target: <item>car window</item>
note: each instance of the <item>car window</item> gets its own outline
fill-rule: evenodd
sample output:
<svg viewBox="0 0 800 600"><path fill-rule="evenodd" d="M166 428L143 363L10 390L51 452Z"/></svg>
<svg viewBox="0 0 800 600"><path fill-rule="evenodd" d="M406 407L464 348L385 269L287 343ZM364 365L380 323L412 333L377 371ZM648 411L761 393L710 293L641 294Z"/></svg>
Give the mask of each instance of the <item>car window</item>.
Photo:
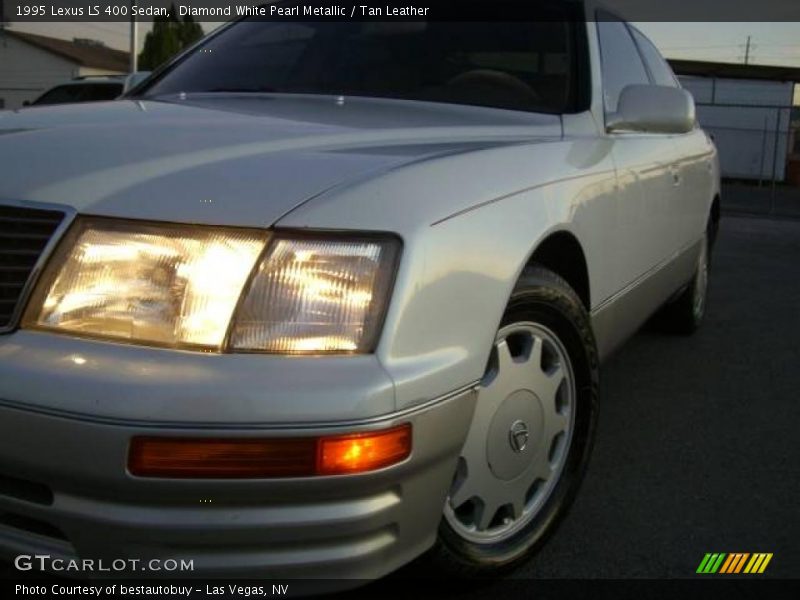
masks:
<svg viewBox="0 0 800 600"><path fill-rule="evenodd" d="M81 98L81 102L105 101L114 99L121 95L123 90L123 85L116 83L104 83L102 84L94 84L85 86Z"/></svg>
<svg viewBox="0 0 800 600"><path fill-rule="evenodd" d="M669 65L650 40L635 28L630 27L637 44L653 78L653 83L664 86L680 87Z"/></svg>
<svg viewBox="0 0 800 600"><path fill-rule="evenodd" d="M207 42L140 92L148 96L198 92L264 92L371 96L477 105L526 111L567 112L577 103L575 23L565 15L562 21L549 17L541 22L450 23L446 22L360 22L338 23L241 21Z"/></svg>
<svg viewBox="0 0 800 600"><path fill-rule="evenodd" d="M81 94L80 86L70 85L64 85L53 88L45 93L31 104L38 105L60 104L65 103L78 102Z"/></svg>
<svg viewBox="0 0 800 600"><path fill-rule="evenodd" d="M649 78L636 46L626 26L623 22L615 20L603 20L597 22L598 33L600 42L604 93L604 105L607 113L612 113L616 111L621 90L628 85L639 84L650 84Z"/></svg>
<svg viewBox="0 0 800 600"><path fill-rule="evenodd" d="M43 95L32 104L37 105L42 105L85 102L105 101L114 99L121 95L123 88L122 84L118 83L87 83L85 84L74 84L59 86L52 89Z"/></svg>

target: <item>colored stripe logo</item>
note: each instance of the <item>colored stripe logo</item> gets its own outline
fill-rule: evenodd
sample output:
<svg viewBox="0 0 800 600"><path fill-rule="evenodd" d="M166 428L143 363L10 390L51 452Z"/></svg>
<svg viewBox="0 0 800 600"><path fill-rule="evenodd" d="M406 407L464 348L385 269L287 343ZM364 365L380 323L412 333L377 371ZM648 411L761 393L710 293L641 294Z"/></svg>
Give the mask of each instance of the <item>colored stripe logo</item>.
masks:
<svg viewBox="0 0 800 600"><path fill-rule="evenodd" d="M699 574L763 574L767 566L773 557L773 553L706 553L696 571Z"/></svg>

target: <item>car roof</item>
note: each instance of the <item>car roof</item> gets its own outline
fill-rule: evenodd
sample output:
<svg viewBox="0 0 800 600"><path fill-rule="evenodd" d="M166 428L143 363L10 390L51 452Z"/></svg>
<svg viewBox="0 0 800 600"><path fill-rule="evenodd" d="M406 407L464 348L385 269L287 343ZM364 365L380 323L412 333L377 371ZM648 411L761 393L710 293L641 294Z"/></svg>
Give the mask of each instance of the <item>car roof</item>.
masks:
<svg viewBox="0 0 800 600"><path fill-rule="evenodd" d="M126 75L114 75L112 76L102 76L80 77L52 86L57 87L75 85L111 84L115 84L124 85Z"/></svg>

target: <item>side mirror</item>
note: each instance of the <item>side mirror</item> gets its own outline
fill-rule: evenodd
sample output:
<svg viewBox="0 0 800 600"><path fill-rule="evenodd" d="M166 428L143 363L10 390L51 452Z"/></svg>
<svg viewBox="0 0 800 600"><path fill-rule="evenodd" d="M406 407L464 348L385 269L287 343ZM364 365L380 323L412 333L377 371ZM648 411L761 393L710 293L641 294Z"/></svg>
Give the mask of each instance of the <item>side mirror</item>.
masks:
<svg viewBox="0 0 800 600"><path fill-rule="evenodd" d="M696 116L694 100L690 93L680 88L650 85L629 85L622 90L618 104L617 112L609 116L607 123L607 132L628 131L678 134L690 132L696 124Z"/></svg>

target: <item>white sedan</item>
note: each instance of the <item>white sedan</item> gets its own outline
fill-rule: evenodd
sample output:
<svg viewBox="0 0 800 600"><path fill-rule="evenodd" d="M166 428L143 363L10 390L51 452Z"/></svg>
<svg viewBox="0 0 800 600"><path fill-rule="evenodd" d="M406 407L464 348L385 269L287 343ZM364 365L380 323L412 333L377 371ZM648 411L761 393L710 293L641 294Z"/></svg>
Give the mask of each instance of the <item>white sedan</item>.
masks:
<svg viewBox="0 0 800 600"><path fill-rule="evenodd" d="M590 453L598 408L599 365L660 308L675 331L692 332L704 317L709 256L720 212L717 150L695 121L694 103L644 34L614 18L597 19L592 4L564 3L564 19L511 23L242 21L223 27L119 101L0 114L0 501L11 521L0 523L0 551L6 554L190 559L196 573L366 579L381 576L422 554L459 571L507 567L532 554L558 522L575 496Z"/></svg>

